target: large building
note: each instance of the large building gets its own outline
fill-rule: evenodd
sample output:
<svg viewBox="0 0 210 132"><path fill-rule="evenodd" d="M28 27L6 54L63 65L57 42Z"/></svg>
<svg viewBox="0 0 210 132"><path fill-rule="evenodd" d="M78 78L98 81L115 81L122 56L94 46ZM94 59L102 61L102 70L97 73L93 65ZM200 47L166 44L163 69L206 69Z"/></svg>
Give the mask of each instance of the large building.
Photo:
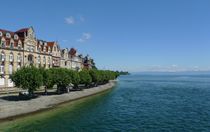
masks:
<svg viewBox="0 0 210 132"><path fill-rule="evenodd" d="M88 57L89 56L83 57L80 53L80 56L77 52L76 49L72 48L71 49L65 48L66 49L61 49L58 43L59 42L49 42L42 40L37 39L35 35L34 29L32 27L28 28L24 28L14 32L0 29L0 88L3 87L5 88L14 86L13 82L11 81L9 77L12 73L18 69L23 66L26 66L33 65L37 67L42 67L46 68L57 67L67 68L76 70L80 70L83 68L91 68L92 66L91 61L92 63L92 59Z"/></svg>

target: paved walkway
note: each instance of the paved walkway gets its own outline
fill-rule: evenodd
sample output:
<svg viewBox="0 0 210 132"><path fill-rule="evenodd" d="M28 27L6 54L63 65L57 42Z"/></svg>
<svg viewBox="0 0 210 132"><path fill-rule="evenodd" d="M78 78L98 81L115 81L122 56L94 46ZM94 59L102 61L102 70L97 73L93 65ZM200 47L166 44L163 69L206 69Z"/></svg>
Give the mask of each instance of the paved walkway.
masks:
<svg viewBox="0 0 210 132"><path fill-rule="evenodd" d="M64 94L60 95L53 95L45 96L41 96L37 98L25 101L15 101L7 100L6 97L7 99L6 95L2 96L0 96L0 119L2 119L6 118L20 115L33 112L52 107L63 102L65 102L75 100L84 97L99 93L100 92L104 91L111 88L115 85L116 81L111 81L107 84L96 87L88 89L84 89L83 91L77 91Z"/></svg>

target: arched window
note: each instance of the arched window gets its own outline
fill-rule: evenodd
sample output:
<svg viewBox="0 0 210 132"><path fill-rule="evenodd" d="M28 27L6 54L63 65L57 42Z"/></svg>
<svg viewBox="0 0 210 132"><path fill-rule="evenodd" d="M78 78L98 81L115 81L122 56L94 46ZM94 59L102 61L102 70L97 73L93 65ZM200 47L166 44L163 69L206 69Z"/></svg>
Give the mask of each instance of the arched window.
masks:
<svg viewBox="0 0 210 132"><path fill-rule="evenodd" d="M41 58L42 57L38 56L37 63L40 64Z"/></svg>
<svg viewBox="0 0 210 132"><path fill-rule="evenodd" d="M4 41L1 42L1 47L4 48L5 48L6 44L6 42Z"/></svg>
<svg viewBox="0 0 210 132"><path fill-rule="evenodd" d="M28 60L30 64L33 64L33 55L31 54L28 55Z"/></svg>
<svg viewBox="0 0 210 132"><path fill-rule="evenodd" d="M50 57L48 57L48 64L50 64Z"/></svg>
<svg viewBox="0 0 210 132"><path fill-rule="evenodd" d="M19 63L17 66L17 69L20 69L21 65Z"/></svg>
<svg viewBox="0 0 210 132"><path fill-rule="evenodd" d="M46 57L44 55L43 59L43 63L46 64Z"/></svg>
<svg viewBox="0 0 210 132"><path fill-rule="evenodd" d="M13 70L13 65L11 63L9 66L9 74L12 74Z"/></svg>
<svg viewBox="0 0 210 132"><path fill-rule="evenodd" d="M5 59L6 57L4 52L2 51L0 55L0 61L5 61Z"/></svg>
<svg viewBox="0 0 210 132"><path fill-rule="evenodd" d="M17 62L21 62L22 58L21 60L21 55L20 52L17 56Z"/></svg>
<svg viewBox="0 0 210 132"><path fill-rule="evenodd" d="M4 65L2 63L0 66L0 74L4 74Z"/></svg>
<svg viewBox="0 0 210 132"><path fill-rule="evenodd" d="M10 48L13 49L14 47L14 43L12 41L10 44Z"/></svg>
<svg viewBox="0 0 210 132"><path fill-rule="evenodd" d="M9 56L9 61L12 62L13 62L13 53L11 52Z"/></svg>

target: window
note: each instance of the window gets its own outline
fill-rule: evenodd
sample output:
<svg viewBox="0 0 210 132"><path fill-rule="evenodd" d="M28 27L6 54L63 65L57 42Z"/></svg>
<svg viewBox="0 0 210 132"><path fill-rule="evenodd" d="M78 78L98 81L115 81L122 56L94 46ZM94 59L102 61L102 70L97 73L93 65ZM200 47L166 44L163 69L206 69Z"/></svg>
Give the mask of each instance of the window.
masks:
<svg viewBox="0 0 210 132"><path fill-rule="evenodd" d="M65 66L67 66L67 61L65 61Z"/></svg>
<svg viewBox="0 0 210 132"><path fill-rule="evenodd" d="M12 74L13 70L13 67L11 63L9 66L9 74Z"/></svg>
<svg viewBox="0 0 210 132"><path fill-rule="evenodd" d="M21 54L18 54L17 59L18 62L21 62Z"/></svg>
<svg viewBox="0 0 210 132"><path fill-rule="evenodd" d="M0 55L0 61L5 61L5 54L2 52Z"/></svg>
<svg viewBox="0 0 210 132"><path fill-rule="evenodd" d="M17 34L15 34L14 37L15 40L19 39L18 38Z"/></svg>
<svg viewBox="0 0 210 132"><path fill-rule="evenodd" d="M48 64L50 64L50 57L48 57Z"/></svg>
<svg viewBox="0 0 210 132"><path fill-rule="evenodd" d="M41 59L39 55L37 61L38 63L39 64Z"/></svg>
<svg viewBox="0 0 210 132"><path fill-rule="evenodd" d="M40 52L41 50L41 48L39 47L37 47L37 51Z"/></svg>
<svg viewBox="0 0 210 132"><path fill-rule="evenodd" d="M43 59L43 63L46 64L46 57L44 55Z"/></svg>
<svg viewBox="0 0 210 132"><path fill-rule="evenodd" d="M5 41L2 41L1 46L3 48L5 48Z"/></svg>
<svg viewBox="0 0 210 132"><path fill-rule="evenodd" d="M34 47L32 45L30 48L31 53L32 52L34 52Z"/></svg>
<svg viewBox="0 0 210 132"><path fill-rule="evenodd" d="M13 62L13 53L10 53L9 57L9 61L12 62Z"/></svg>
<svg viewBox="0 0 210 132"><path fill-rule="evenodd" d="M21 67L19 63L17 66L17 69L21 69L19 68Z"/></svg>
<svg viewBox="0 0 210 132"><path fill-rule="evenodd" d="M13 49L14 47L14 43L10 43L10 48Z"/></svg>
<svg viewBox="0 0 210 132"><path fill-rule="evenodd" d="M27 50L28 51L30 51L30 47L28 45Z"/></svg>
<svg viewBox="0 0 210 132"><path fill-rule="evenodd" d="M21 49L21 44L19 42L18 47L18 49Z"/></svg>
<svg viewBox="0 0 210 132"><path fill-rule="evenodd" d="M0 74L4 74L4 65L1 65L0 68Z"/></svg>
<svg viewBox="0 0 210 132"><path fill-rule="evenodd" d="M9 38L11 37L10 33L6 33L6 37Z"/></svg>
<svg viewBox="0 0 210 132"><path fill-rule="evenodd" d="M3 35L1 31L0 34L1 37Z"/></svg>

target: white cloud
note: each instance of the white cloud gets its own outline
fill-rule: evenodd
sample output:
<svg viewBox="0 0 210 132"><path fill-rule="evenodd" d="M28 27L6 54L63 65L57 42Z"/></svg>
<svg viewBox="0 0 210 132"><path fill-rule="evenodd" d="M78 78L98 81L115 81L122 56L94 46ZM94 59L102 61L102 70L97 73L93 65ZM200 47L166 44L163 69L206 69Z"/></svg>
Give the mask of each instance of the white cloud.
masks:
<svg viewBox="0 0 210 132"><path fill-rule="evenodd" d="M65 20L66 23L71 25L76 23L75 18L72 16L68 17L66 17Z"/></svg>
<svg viewBox="0 0 210 132"><path fill-rule="evenodd" d="M81 38L80 38L76 41L83 43L81 42L85 42L90 39L91 39L92 35L89 33L83 33Z"/></svg>
<svg viewBox="0 0 210 132"><path fill-rule="evenodd" d="M70 16L65 18L65 23L71 25L81 22L84 22L85 20L85 19L81 14L80 16L74 17L75 16Z"/></svg>

